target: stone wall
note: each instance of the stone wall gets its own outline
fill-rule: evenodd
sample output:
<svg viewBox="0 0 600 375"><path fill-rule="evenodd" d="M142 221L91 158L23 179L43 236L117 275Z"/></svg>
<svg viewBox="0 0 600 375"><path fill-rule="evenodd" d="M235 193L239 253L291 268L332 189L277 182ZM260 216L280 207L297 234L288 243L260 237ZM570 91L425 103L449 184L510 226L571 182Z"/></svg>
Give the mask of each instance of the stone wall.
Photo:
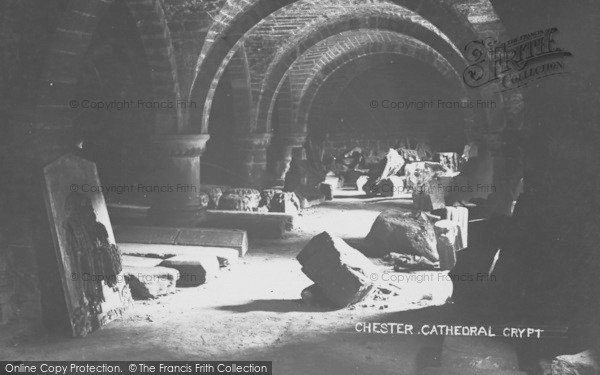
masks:
<svg viewBox="0 0 600 375"><path fill-rule="evenodd" d="M37 182L37 165L31 132L39 77L44 59L44 44L51 33L56 21L56 17L64 6L64 1L45 1L37 0L15 1L8 0L0 3L0 273L0 326L18 318L30 320L40 320L40 299L38 287L36 259L32 243L30 224L33 212L44 212L43 200Z"/></svg>

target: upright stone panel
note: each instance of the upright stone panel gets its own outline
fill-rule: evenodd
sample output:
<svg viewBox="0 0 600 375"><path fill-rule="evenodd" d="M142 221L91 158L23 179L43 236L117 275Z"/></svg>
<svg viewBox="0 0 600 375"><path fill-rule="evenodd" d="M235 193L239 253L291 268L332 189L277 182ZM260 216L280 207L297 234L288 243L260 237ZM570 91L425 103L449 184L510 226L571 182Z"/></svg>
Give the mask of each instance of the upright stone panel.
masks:
<svg viewBox="0 0 600 375"><path fill-rule="evenodd" d="M83 192L81 186L101 186L95 164L87 160L68 154L61 157L44 168L44 194L51 231L58 263L60 277L72 336L84 336L122 315L123 311L132 303L131 295L122 273L121 255L116 246L111 224L103 194L94 189L94 192ZM60 320L59 316L51 320ZM56 295L57 301L62 299Z"/></svg>

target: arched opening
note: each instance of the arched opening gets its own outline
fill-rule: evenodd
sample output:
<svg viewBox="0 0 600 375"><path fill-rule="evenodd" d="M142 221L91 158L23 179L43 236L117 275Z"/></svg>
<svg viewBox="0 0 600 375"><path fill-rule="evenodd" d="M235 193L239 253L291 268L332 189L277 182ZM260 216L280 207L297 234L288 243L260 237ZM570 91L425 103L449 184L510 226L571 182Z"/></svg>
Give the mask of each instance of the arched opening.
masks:
<svg viewBox="0 0 600 375"><path fill-rule="evenodd" d="M456 82L450 82L433 68L407 57L393 57L388 62L373 65L357 76L350 79L346 86L340 86L348 79L344 70L336 72L317 95L313 104L314 111L309 115L308 130L312 145L322 145L323 160L339 159L356 148L360 149L365 158L363 169L383 158L390 148L408 147L413 148L419 143L427 145L435 152L460 152L466 142L465 127L465 111L461 108L456 108L455 103L462 103L462 91ZM454 108L443 107L442 103L451 103ZM337 91L339 96L333 98L329 95Z"/></svg>

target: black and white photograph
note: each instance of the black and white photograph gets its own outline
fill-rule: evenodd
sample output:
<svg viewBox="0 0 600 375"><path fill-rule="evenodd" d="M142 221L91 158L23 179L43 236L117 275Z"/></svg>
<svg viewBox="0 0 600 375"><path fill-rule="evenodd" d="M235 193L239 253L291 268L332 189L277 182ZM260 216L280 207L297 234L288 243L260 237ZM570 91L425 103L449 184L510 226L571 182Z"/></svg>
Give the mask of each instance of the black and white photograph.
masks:
<svg viewBox="0 0 600 375"><path fill-rule="evenodd" d="M374 375L600 375L600 0L0 0L0 374L85 375L89 374Z"/></svg>

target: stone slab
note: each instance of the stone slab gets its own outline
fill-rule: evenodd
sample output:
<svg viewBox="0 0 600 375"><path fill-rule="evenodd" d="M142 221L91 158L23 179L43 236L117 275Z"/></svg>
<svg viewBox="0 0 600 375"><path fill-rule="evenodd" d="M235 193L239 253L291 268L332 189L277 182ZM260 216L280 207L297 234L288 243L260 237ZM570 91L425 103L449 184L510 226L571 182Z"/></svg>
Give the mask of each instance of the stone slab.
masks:
<svg viewBox="0 0 600 375"><path fill-rule="evenodd" d="M179 272L175 268L158 267L154 266L148 267L140 267L124 266L123 272L131 290L132 295L134 299L150 299L175 292L176 284L180 276Z"/></svg>
<svg viewBox="0 0 600 375"><path fill-rule="evenodd" d="M61 292L66 302L67 319L70 323L70 335L75 336L84 336L117 318L130 306L132 301L130 291L121 274L110 274L107 265L113 265L111 273L121 269L120 258L114 259L115 240L107 208L103 194L97 191L84 193L82 186L101 186L96 165L92 162L67 153L43 168L44 187L43 191L58 268L62 291L56 291L57 296L46 296L62 300ZM60 316L54 311L44 311L48 322L65 320L65 316ZM92 252L106 255L111 261L100 263L89 258ZM82 275L91 271L98 276L92 281L85 279Z"/></svg>
<svg viewBox="0 0 600 375"><path fill-rule="evenodd" d="M124 255L124 259L129 259L125 264L133 266L144 264L146 266L153 264L156 266L162 262L162 260L178 256L183 256L208 255L217 257L221 266L224 267L236 264L239 260L239 252L235 249L216 247L192 246L170 245L146 244L127 244L119 243L119 247Z"/></svg>
<svg viewBox="0 0 600 375"><path fill-rule="evenodd" d="M270 212L248 212L232 211L208 210L205 225L208 227L217 228L240 229L245 230L250 237L259 238L282 238L285 232L293 230L296 215L284 213Z"/></svg>
<svg viewBox="0 0 600 375"><path fill-rule="evenodd" d="M220 267L217 257L208 255L179 255L165 260L159 265L162 267L173 268L179 271L180 276L177 282L177 286L198 286L207 283L218 275Z"/></svg>
<svg viewBox="0 0 600 375"><path fill-rule="evenodd" d="M244 256L248 249L248 239L246 231L233 229L197 228L154 227L151 226L116 226L114 229L117 242L124 243L160 244L173 245L234 248L238 250L240 256Z"/></svg>

